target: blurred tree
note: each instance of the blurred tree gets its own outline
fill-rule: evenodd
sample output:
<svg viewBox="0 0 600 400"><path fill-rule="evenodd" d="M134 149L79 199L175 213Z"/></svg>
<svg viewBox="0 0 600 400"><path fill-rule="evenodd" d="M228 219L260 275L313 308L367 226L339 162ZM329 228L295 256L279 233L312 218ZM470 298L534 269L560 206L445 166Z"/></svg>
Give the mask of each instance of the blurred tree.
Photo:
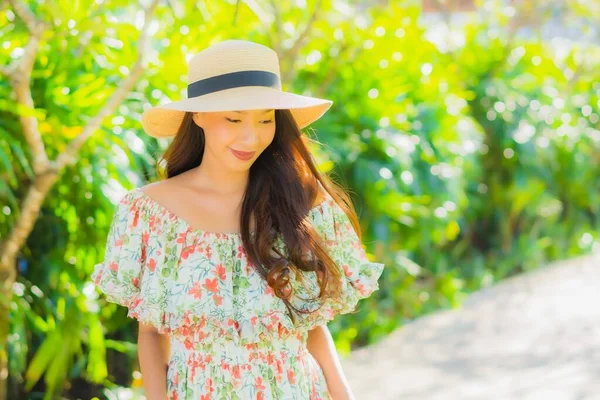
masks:
<svg viewBox="0 0 600 400"><path fill-rule="evenodd" d="M48 5L48 20L35 15L27 4L15 0L11 0L10 18L19 17L20 25L15 25L15 29L26 31L25 35L17 34L18 40L27 42L24 48L18 46L17 55L12 62L4 64L0 72L7 77L13 92L13 110L18 117L24 142L16 144L13 149L27 169L27 181L17 180L16 175L12 176L11 188L4 187L5 193L11 193L11 189L17 189L22 195L18 213L11 222L11 228L1 242L0 253L0 333L0 399L5 399L7 394L8 360L7 340L10 328L9 319L13 288L17 275L17 263L18 253L33 230L45 200L51 189L65 169L72 167L78 160L80 149L92 134L96 132L106 118L114 113L143 72L149 26L158 1L154 0L145 11L141 33L135 44L137 48L131 68L123 79L116 82L111 94L96 112L84 115L89 118L81 129L54 121L48 113L40 112L40 101L34 102L32 84L32 73L42 44L51 32L51 28L61 23L59 16L60 6ZM46 370L47 393L45 398L50 398L61 387L57 387L64 379L74 353L79 351L79 329L74 329L78 322L75 312L63 299L62 324L52 329L28 368L27 379L29 389ZM46 134L57 134L61 131L65 132L63 145L53 149L58 153L53 157L49 154L42 136ZM38 71L45 77L52 71L48 69L48 52L43 52ZM60 40L58 48L64 49L67 39L55 37ZM76 48L71 56L77 56L81 49ZM25 154L29 155L30 161L26 161ZM102 80L98 79L92 84L96 84ZM8 133L2 132L6 139ZM79 45L87 44L82 40ZM15 201L14 195L8 195Z"/></svg>

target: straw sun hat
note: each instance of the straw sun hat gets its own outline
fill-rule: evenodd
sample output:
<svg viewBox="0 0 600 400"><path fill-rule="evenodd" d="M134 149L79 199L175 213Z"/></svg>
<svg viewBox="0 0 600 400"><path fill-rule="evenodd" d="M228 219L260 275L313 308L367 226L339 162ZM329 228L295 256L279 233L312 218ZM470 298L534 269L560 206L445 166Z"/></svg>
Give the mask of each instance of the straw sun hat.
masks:
<svg viewBox="0 0 600 400"><path fill-rule="evenodd" d="M289 109L300 130L320 118L331 107L332 101L281 91L279 60L275 51L261 44L243 40L226 40L205 49L192 57L188 63L188 77L187 98L154 107L145 111L142 116L142 126L149 135L157 138L168 137L176 135L186 111L195 112L202 111L206 112L263 109Z"/></svg>

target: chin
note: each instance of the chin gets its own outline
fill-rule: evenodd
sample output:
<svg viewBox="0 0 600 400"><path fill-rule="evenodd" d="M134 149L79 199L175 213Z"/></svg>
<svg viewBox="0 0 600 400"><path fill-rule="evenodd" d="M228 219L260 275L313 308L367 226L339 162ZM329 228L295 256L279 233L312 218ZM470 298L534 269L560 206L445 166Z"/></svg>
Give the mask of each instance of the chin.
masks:
<svg viewBox="0 0 600 400"><path fill-rule="evenodd" d="M230 169L237 171L246 171L250 169L250 168L254 163L254 161L243 162L239 162L233 161L235 162L229 163Z"/></svg>

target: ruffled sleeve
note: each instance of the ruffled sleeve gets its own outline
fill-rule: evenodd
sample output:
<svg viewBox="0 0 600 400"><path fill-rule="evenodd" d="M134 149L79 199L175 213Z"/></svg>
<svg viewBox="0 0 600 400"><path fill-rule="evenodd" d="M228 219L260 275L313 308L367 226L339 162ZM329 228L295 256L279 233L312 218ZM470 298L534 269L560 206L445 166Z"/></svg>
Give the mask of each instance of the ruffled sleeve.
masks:
<svg viewBox="0 0 600 400"><path fill-rule="evenodd" d="M379 289L378 281L384 269L384 264L369 260L365 250L344 210L328 195L325 200L316 208L311 211L311 221L313 226L322 239L330 256L342 271L342 278L341 297L334 299L327 299L324 304L318 303L317 306L321 306L316 312L301 317L300 325L309 328L326 323L331 320L338 314L345 314L355 311L359 300L369 297L373 292ZM309 277L308 282L309 290L304 290L302 285L297 288L302 296L318 294L318 286L314 272ZM314 309L315 304L311 304L309 309Z"/></svg>
<svg viewBox="0 0 600 400"><path fill-rule="evenodd" d="M155 327L163 334L166 330L164 285L160 276L160 272L153 257L148 259L150 230L148 226L148 217L134 191L129 191L119 202L113 216L106 243L104 261L95 265L91 278L102 293L106 295L107 301L128 307L128 316Z"/></svg>

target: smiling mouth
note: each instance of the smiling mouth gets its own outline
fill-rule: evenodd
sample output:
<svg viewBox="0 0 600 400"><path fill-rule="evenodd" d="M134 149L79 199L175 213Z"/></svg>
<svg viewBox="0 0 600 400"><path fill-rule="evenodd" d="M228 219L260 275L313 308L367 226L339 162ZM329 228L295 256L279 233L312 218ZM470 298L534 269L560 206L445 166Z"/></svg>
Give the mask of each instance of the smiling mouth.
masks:
<svg viewBox="0 0 600 400"><path fill-rule="evenodd" d="M230 149L235 156L241 159L247 160L248 159L252 158L256 152L248 152L238 151L230 148Z"/></svg>

